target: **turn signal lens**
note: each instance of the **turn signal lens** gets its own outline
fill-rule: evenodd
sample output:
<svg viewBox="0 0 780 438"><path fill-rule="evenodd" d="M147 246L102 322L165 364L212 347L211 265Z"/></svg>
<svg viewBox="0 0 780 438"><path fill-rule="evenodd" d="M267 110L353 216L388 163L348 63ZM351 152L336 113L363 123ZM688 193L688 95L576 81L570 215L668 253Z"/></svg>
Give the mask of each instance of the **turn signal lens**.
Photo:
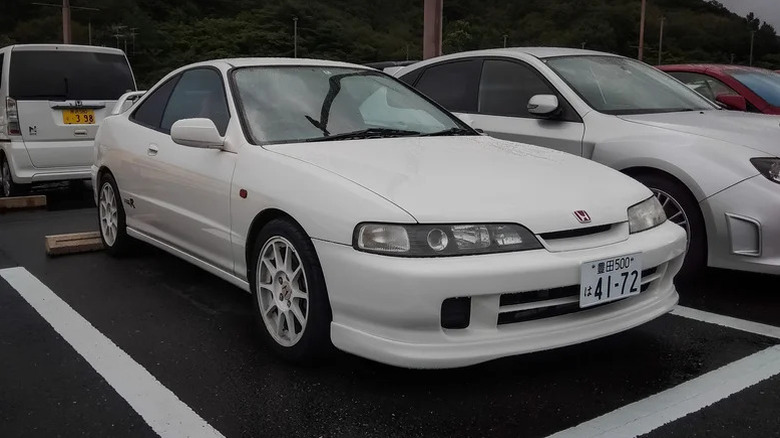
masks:
<svg viewBox="0 0 780 438"><path fill-rule="evenodd" d="M410 251L410 243L408 234L405 228L399 225L379 224L366 224L361 226L356 234L357 246L360 249L372 252L395 253L401 253Z"/></svg>

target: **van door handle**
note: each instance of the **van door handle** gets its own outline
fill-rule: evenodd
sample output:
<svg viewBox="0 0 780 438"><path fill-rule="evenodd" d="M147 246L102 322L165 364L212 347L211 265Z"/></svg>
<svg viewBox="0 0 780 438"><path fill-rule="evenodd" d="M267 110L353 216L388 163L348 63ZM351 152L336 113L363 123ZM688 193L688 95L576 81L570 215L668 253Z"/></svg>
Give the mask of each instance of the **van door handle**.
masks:
<svg viewBox="0 0 780 438"><path fill-rule="evenodd" d="M159 151L157 145L155 144L149 144L147 151L147 153L149 156L153 156L157 155L158 151Z"/></svg>

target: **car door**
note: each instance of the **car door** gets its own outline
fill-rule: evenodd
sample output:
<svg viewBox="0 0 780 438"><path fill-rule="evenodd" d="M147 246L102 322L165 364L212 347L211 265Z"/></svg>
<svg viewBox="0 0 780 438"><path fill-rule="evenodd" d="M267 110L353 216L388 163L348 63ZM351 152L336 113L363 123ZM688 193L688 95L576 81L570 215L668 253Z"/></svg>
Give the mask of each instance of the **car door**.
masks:
<svg viewBox="0 0 780 438"><path fill-rule="evenodd" d="M233 261L230 248L230 187L235 165L236 154L221 150L190 147L175 143L170 136L171 127L178 120L192 118L207 118L213 121L221 135L225 135L230 118L222 73L213 67L198 67L183 72L173 88L162 115L158 130L149 130L152 134L144 138L146 148L145 163L142 167L149 174L140 176L148 179L144 184L144 193L152 205L149 225L159 240L228 272L233 271Z"/></svg>
<svg viewBox="0 0 780 438"><path fill-rule="evenodd" d="M427 68L420 74L415 86L421 91L461 117L475 127L494 137L542 146L581 155L584 126L578 114L541 74L532 67L518 60L506 58L473 58L438 64ZM529 98L540 94L550 94L558 97L561 107L560 113L554 118L546 119L530 114L527 109Z"/></svg>

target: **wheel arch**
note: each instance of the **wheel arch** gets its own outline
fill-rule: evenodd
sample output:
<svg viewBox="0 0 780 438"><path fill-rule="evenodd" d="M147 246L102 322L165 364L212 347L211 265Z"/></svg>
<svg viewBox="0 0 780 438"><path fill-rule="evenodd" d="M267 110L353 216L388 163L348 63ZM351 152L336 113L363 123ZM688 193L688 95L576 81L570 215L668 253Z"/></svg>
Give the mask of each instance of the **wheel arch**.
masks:
<svg viewBox="0 0 780 438"><path fill-rule="evenodd" d="M251 222L246 238L246 242L244 254L247 270L251 269L251 259L254 247L254 243L255 239L265 225L276 219L284 219L289 221L303 231L306 236L311 238L299 221L298 221L290 214L278 208L266 208L257 214Z"/></svg>

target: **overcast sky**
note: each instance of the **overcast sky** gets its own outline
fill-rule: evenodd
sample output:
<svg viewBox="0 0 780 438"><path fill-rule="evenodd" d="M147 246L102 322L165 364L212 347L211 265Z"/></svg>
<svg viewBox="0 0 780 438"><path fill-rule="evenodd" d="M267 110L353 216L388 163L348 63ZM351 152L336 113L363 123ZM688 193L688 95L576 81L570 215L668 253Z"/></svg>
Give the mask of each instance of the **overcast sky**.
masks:
<svg viewBox="0 0 780 438"><path fill-rule="evenodd" d="M780 0L718 0L725 6L734 12L742 16L746 16L750 12L754 12L758 18L770 24L780 33Z"/></svg>

